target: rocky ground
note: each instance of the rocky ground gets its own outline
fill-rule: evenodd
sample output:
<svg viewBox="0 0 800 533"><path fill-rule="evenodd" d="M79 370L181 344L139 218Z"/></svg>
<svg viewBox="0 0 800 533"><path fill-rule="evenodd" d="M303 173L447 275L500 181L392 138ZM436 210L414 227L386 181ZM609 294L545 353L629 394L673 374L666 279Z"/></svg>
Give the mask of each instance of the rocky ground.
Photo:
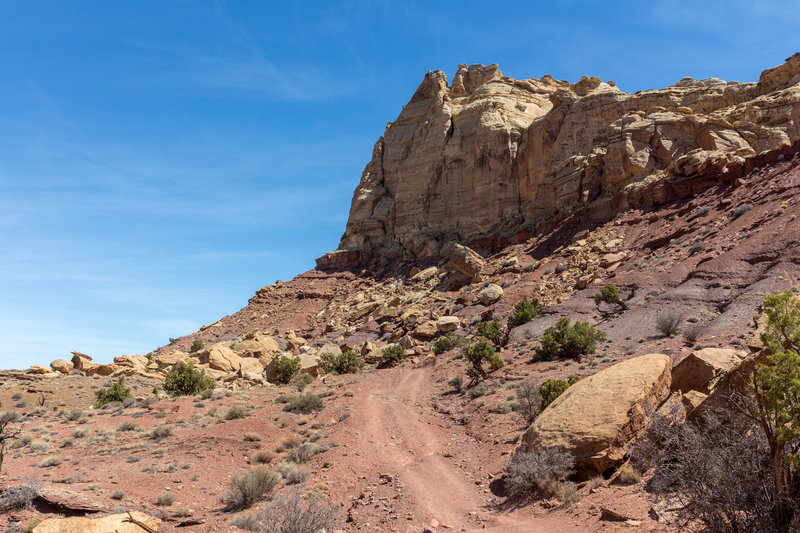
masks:
<svg viewBox="0 0 800 533"><path fill-rule="evenodd" d="M716 398L714 389L736 370L754 342L758 309L766 294L800 287L800 224L796 217L800 179L800 143L758 153L746 151L722 165L707 165L708 150L682 155L685 173L641 180L601 196L580 210L566 210L534 230L491 244L483 255L457 243L442 248L443 256L411 262L375 261L370 269L314 270L258 290L246 307L148 354L121 356L102 366L83 353L28 370L0 372L1 408L20 412L20 435L9 442L0 479L0 489L31 482L40 489L32 507L0 514L0 526L19 531L56 516L111 516L113 530L142 527L121 522L130 510L134 521L151 520L157 530L228 531L236 513L223 509L229 479L260 461L282 474L278 494L300 487L304 496L317 495L337 507L338 530L357 531L668 531L659 503L637 476L622 476L630 445L658 409L679 405L687 415ZM514 452L545 446L553 434L580 462L574 496L523 501L508 498L502 478ZM435 355L431 344L449 331L471 342L478 321L497 319L504 325L517 301L536 297L544 307L541 317L513 329L499 354L505 365L476 386L471 386L460 348ZM593 355L560 361L532 362L543 332L563 317L591 322L607 335ZM521 381L571 377L582 377L530 426L516 407ZM163 394L164 375L178 362L192 362L217 382L213 394L175 399ZM300 393L296 385L276 385L276 361L282 356L296 357L322 407L306 413L285 412L286 401ZM323 375L320 357L352 349L364 365L358 374ZM111 385L124 375L133 397L123 403L93 409L96 391ZM658 316L669 310L680 317L678 334L665 336L656 326ZM619 288L624 305L595 304L594 296L609 283ZM407 359L394 369L381 364L383 350L397 345ZM699 154L707 158L693 167L691 159ZM478 90L462 78L464 92ZM576 433L590 436L575 444Z"/></svg>

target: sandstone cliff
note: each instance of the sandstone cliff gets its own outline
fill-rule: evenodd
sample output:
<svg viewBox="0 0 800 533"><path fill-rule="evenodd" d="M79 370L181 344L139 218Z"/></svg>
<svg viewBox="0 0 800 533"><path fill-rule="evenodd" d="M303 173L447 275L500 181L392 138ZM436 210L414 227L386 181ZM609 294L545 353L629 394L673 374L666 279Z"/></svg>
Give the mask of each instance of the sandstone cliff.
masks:
<svg viewBox="0 0 800 533"><path fill-rule="evenodd" d="M780 66L764 71L757 83L726 82L715 78L697 81L688 77L669 87L630 94L620 91L614 83L586 77L573 84L548 77L517 80L502 75L497 65L461 65L450 86L443 71L428 72L408 104L375 144L372 156L355 191L347 225L338 250L318 260L320 268L362 266L374 258L415 260L439 256L450 242L477 243L531 229L558 214L581 209L600 197L634 184L648 183L665 177L720 172L750 156L788 145L800 138L800 52Z"/></svg>

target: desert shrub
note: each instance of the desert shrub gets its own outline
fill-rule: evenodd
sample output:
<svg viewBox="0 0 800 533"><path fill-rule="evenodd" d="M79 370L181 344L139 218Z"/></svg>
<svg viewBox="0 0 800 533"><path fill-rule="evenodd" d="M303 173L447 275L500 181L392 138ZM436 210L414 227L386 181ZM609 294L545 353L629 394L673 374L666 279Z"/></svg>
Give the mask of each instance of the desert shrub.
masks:
<svg viewBox="0 0 800 533"><path fill-rule="evenodd" d="M463 380L461 376L455 376L448 381L448 384L455 389L455 390L460 392L463 386Z"/></svg>
<svg viewBox="0 0 800 533"><path fill-rule="evenodd" d="M318 395L308 391L306 392L297 394L291 397L282 410L289 412L308 414L314 411L322 409L322 400L319 395Z"/></svg>
<svg viewBox="0 0 800 533"><path fill-rule="evenodd" d="M118 429L118 431L133 431L137 430L139 426L134 422L132 421L127 421L129 422L124 422Z"/></svg>
<svg viewBox="0 0 800 533"><path fill-rule="evenodd" d="M622 300L618 288L612 284L604 287L599 293L595 294L594 299L596 305L598 309L603 302L610 305L614 305L623 310L627 309L627 305Z"/></svg>
<svg viewBox="0 0 800 533"><path fill-rule="evenodd" d="M120 490L116 490L114 491L113 491L110 497L115 500L122 500L126 497L124 491Z"/></svg>
<svg viewBox="0 0 800 533"><path fill-rule="evenodd" d="M251 530L260 533L314 533L333 530L337 506L327 506L319 497L313 497L309 499L303 498L300 489L294 489L278 496L266 504L262 511L256 517L256 528Z"/></svg>
<svg viewBox="0 0 800 533"><path fill-rule="evenodd" d="M87 437L89 432L88 429L83 428L81 429L76 429L71 435L74 439L79 439Z"/></svg>
<svg viewBox="0 0 800 533"><path fill-rule="evenodd" d="M752 204L746 203L738 206L733 210L732 215L733 220L738 218L747 212L752 209Z"/></svg>
<svg viewBox="0 0 800 533"><path fill-rule="evenodd" d="M11 486L4 488L0 500L0 512L4 513L15 510L22 509L29 507L33 500L37 497L42 485L40 482L31 482L23 484Z"/></svg>
<svg viewBox="0 0 800 533"><path fill-rule="evenodd" d="M362 365L357 355L351 350L347 350L338 355L327 352L322 355L319 359L319 366L322 371L326 373L347 374L353 374L358 372Z"/></svg>
<svg viewBox="0 0 800 533"><path fill-rule="evenodd" d="M536 298L532 298L529 302L527 298L524 299L515 304L513 313L508 320L508 327L511 328L519 326L529 322L541 314L541 306L539 300Z"/></svg>
<svg viewBox="0 0 800 533"><path fill-rule="evenodd" d="M433 344L433 350L434 354L439 355L456 348L460 346L465 342L463 338L458 336L454 332L449 332L444 335L439 337Z"/></svg>
<svg viewBox="0 0 800 533"><path fill-rule="evenodd" d="M674 309L667 309L658 312L656 316L656 327L663 337L668 337L677 334L679 331L679 327L684 318L684 314Z"/></svg>
<svg viewBox="0 0 800 533"><path fill-rule="evenodd" d="M705 248L705 242L701 239L696 239L690 246L688 252L690 256L692 256L700 252Z"/></svg>
<svg viewBox="0 0 800 533"><path fill-rule="evenodd" d="M3 462L6 451L9 444L17 439L21 435L22 431L20 427L14 425L19 419L18 413L13 411L8 411L6 412L0 412L0 473L2 470Z"/></svg>
<svg viewBox="0 0 800 533"><path fill-rule="evenodd" d="M257 532L259 527L256 514L251 511L243 512L236 515L228 522L230 525L246 531ZM280 530L275 530L276 532L280 532Z"/></svg>
<svg viewBox="0 0 800 533"><path fill-rule="evenodd" d="M165 377L164 386L164 390L172 396L177 396L194 395L208 390L212 390L216 385L214 381L206 375L204 370L195 368L193 363L178 362L173 366Z"/></svg>
<svg viewBox="0 0 800 533"><path fill-rule="evenodd" d="M315 380L315 378L309 374L303 373L295 376L290 382L298 391L301 391Z"/></svg>
<svg viewBox="0 0 800 533"><path fill-rule="evenodd" d="M253 432L248 432L250 433L246 433L244 437L244 441L249 442L258 442L262 440L262 438L260 434Z"/></svg>
<svg viewBox="0 0 800 533"><path fill-rule="evenodd" d="M687 343L691 344L695 343L703 329L699 324L691 324L683 330L682 334Z"/></svg>
<svg viewBox="0 0 800 533"><path fill-rule="evenodd" d="M382 353L382 359L383 363L390 366L394 366L402 362L405 358L405 349L402 345L398 344L394 344L385 348Z"/></svg>
<svg viewBox="0 0 800 533"><path fill-rule="evenodd" d="M545 448L529 452L521 452L514 455L508 468L508 472L503 484L511 495L518 497L529 497L534 496L549 497L558 496L563 490L562 486L566 479L574 473L574 462L572 457L569 453L553 448Z"/></svg>
<svg viewBox="0 0 800 533"><path fill-rule="evenodd" d="M160 425L153 428L149 434L149 438L156 440L161 440L172 435L172 428L164 425Z"/></svg>
<svg viewBox="0 0 800 533"><path fill-rule="evenodd" d="M59 456L49 456L42 461L38 466L44 468L49 468L63 464L63 458Z"/></svg>
<svg viewBox="0 0 800 533"><path fill-rule="evenodd" d="M225 500L225 510L230 511L240 510L251 507L255 503L267 497L274 489L280 481L281 476L277 473L262 466L256 466L244 473L240 474L235 474L231 477Z"/></svg>
<svg viewBox="0 0 800 533"><path fill-rule="evenodd" d="M532 423L541 410L542 399L539 386L533 378L527 378L519 383L516 388L516 408L524 418L528 424Z"/></svg>
<svg viewBox="0 0 800 533"><path fill-rule="evenodd" d="M300 370L300 358L298 357L291 358L285 355L281 355L273 361L273 369L275 376L275 382L283 384L289 383L292 379Z"/></svg>
<svg viewBox="0 0 800 533"><path fill-rule="evenodd" d="M124 386L124 376L120 376L117 382L106 388L102 388L94 392L97 399L95 406L97 408L103 407L103 406L112 402L121 402L126 399L132 397L130 389Z"/></svg>
<svg viewBox="0 0 800 533"><path fill-rule="evenodd" d="M305 480L308 475L308 469L304 467L298 465L294 465L286 472L285 479L288 485L301 484Z"/></svg>
<svg viewBox="0 0 800 533"><path fill-rule="evenodd" d="M255 464L267 464L271 462L275 458L275 454L268 450L259 450L252 455L251 461Z"/></svg>
<svg viewBox="0 0 800 533"><path fill-rule="evenodd" d="M190 353L194 353L199 351L203 349L205 345L203 341L199 339L195 339L191 344Z"/></svg>
<svg viewBox="0 0 800 533"><path fill-rule="evenodd" d="M164 507L171 506L175 500L175 496L171 493L165 492L157 495L156 500L156 505Z"/></svg>
<svg viewBox="0 0 800 533"><path fill-rule="evenodd" d="M83 415L83 410L79 408L73 408L67 415L67 420L72 421L78 421Z"/></svg>
<svg viewBox="0 0 800 533"><path fill-rule="evenodd" d="M498 321L494 320L495 321L482 321L477 324L476 331L477 335L490 341L497 345L501 344L504 336L503 332Z"/></svg>
<svg viewBox="0 0 800 533"><path fill-rule="evenodd" d="M621 468L617 476L616 481L622 484L629 485L636 484L640 482L642 478L642 473L632 464L628 462Z"/></svg>
<svg viewBox="0 0 800 533"><path fill-rule="evenodd" d="M486 338L480 338L478 342L464 350L464 357L473 365L468 374L473 381L478 381L486 378L488 374L483 367L483 362L488 362L492 371L497 370L503 366L503 361L496 353L495 347L490 344Z"/></svg>
<svg viewBox="0 0 800 533"><path fill-rule="evenodd" d="M570 324L569 318L563 317L555 325L548 328L544 331L540 347L536 348L534 359L540 361L549 361L568 358L580 360L583 355L595 353L596 343L605 340L606 336L603 332L591 326L586 322L576 321L574 325Z"/></svg>
<svg viewBox="0 0 800 533"><path fill-rule="evenodd" d="M296 463L305 463L320 451L318 447L312 444L306 443L293 450L289 454L286 460Z"/></svg>
<svg viewBox="0 0 800 533"><path fill-rule="evenodd" d="M225 420L233 420L238 419L245 418L247 413L247 409L245 405L239 404L230 407L227 411L225 415Z"/></svg>
<svg viewBox="0 0 800 533"><path fill-rule="evenodd" d="M567 380L553 379L549 379L543 382L539 389L541 400L540 409L543 410L572 385L581 379L577 376L570 376Z"/></svg>

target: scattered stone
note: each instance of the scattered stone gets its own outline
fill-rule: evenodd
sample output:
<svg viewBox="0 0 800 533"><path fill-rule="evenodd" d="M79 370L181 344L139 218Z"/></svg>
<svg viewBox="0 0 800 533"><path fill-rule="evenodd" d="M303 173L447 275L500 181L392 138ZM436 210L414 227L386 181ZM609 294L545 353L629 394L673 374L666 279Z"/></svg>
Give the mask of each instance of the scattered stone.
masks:
<svg viewBox="0 0 800 533"><path fill-rule="evenodd" d="M503 289L498 285L491 283L482 289L477 293L476 298L479 302L485 305L489 305L495 302L500 299L503 294Z"/></svg>

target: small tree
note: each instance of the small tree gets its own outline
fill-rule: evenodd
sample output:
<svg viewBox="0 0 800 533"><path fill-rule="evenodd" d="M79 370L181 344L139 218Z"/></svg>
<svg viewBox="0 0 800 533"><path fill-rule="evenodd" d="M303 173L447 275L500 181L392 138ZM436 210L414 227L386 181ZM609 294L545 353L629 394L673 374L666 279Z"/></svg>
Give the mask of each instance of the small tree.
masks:
<svg viewBox="0 0 800 533"><path fill-rule="evenodd" d="M549 405L571 386L581 379L577 376L570 376L567 380L549 379L543 382L539 389L540 397L541 398L540 409L543 410Z"/></svg>
<svg viewBox="0 0 800 533"><path fill-rule="evenodd" d="M439 355L455 348L463 344L465 340L462 337L458 337L454 332L449 332L435 340L433 347L434 354Z"/></svg>
<svg viewBox="0 0 800 533"><path fill-rule="evenodd" d="M192 343L190 350L190 353L194 353L199 351L203 349L205 345L203 341L199 339L195 339Z"/></svg>
<svg viewBox="0 0 800 533"><path fill-rule="evenodd" d="M358 372L362 365L362 363L353 351L348 350L338 355L328 352L324 353L319 359L318 363L321 370L326 373L347 374L353 374Z"/></svg>
<svg viewBox="0 0 800 533"><path fill-rule="evenodd" d="M598 293L594 296L595 303L599 311L602 303L607 303L606 304L615 306L620 312L628 309L627 305L622 300L619 291L614 284L606 286Z"/></svg>
<svg viewBox="0 0 800 533"><path fill-rule="evenodd" d="M533 378L527 378L519 383L516 388L517 405L517 409L523 416L528 424L532 423L541 411L542 399L539 386Z"/></svg>
<svg viewBox="0 0 800 533"><path fill-rule="evenodd" d="M659 332L665 337L669 337L675 335L679 332L680 325L684 318L684 314L674 309L667 309L657 313L656 318L656 326Z"/></svg>
<svg viewBox="0 0 800 533"><path fill-rule="evenodd" d="M394 366L402 362L405 358L405 349L401 344L396 344L387 347L383 349L382 356L382 362L386 365L390 366Z"/></svg>
<svg viewBox="0 0 800 533"><path fill-rule="evenodd" d="M289 383L292 379L300 370L300 358L298 357L291 358L284 355L281 355L273 361L273 368L275 375L276 382L283 384Z"/></svg>
<svg viewBox="0 0 800 533"><path fill-rule="evenodd" d="M0 413L0 472L2 472L3 461L6 450L9 443L20 435L22 431L20 427L12 425L19 420L19 416L17 412L13 411L9 411Z"/></svg>
<svg viewBox="0 0 800 533"><path fill-rule="evenodd" d="M563 317L555 325L546 329L541 340L541 346L535 350L535 360L544 361L569 358L579 360L585 355L594 353L596 349L596 343L604 341L606 337L605 333L591 326L586 322L576 322L571 326L569 318Z"/></svg>
<svg viewBox="0 0 800 533"><path fill-rule="evenodd" d="M526 297L514 306L514 310L508 321L508 329L510 329L524 324L529 322L541 314L541 306L539 300L536 298L532 298L529 302Z"/></svg>
<svg viewBox="0 0 800 533"><path fill-rule="evenodd" d="M105 389L101 388L95 392L97 399L94 407L98 408L108 403L115 402L119 402L132 397L130 389L124 386L124 376L120 376L117 382L110 387Z"/></svg>
<svg viewBox="0 0 800 533"><path fill-rule="evenodd" d="M164 390L172 396L179 396L199 394L204 391L213 389L216 385L214 381L206 375L204 370L195 368L191 362L177 362L171 369L165 377L164 386ZM154 386L154 394L157 394L157 390Z"/></svg>
<svg viewBox="0 0 800 533"><path fill-rule="evenodd" d="M800 411L800 332L800 301L790 290L778 295L767 295L762 308L767 318L765 331L761 336L767 356L767 364L756 364L752 376L752 391L755 402L751 414L765 435L769 447L775 494L775 506L773 515L776 531L789 532L796 512L795 502L800 498Z"/></svg>
<svg viewBox="0 0 800 533"><path fill-rule="evenodd" d="M480 338L478 342L464 350L465 357L473 366L468 373L473 383L485 379L488 375L483 366L483 362L488 362L492 371L497 370L503 366L503 361L496 353L495 347L489 343L486 338Z"/></svg>
<svg viewBox="0 0 800 533"><path fill-rule="evenodd" d="M489 340L497 346L503 345L503 340L505 336L498 321L495 320L490 322L486 321L479 322L476 327L477 335Z"/></svg>

